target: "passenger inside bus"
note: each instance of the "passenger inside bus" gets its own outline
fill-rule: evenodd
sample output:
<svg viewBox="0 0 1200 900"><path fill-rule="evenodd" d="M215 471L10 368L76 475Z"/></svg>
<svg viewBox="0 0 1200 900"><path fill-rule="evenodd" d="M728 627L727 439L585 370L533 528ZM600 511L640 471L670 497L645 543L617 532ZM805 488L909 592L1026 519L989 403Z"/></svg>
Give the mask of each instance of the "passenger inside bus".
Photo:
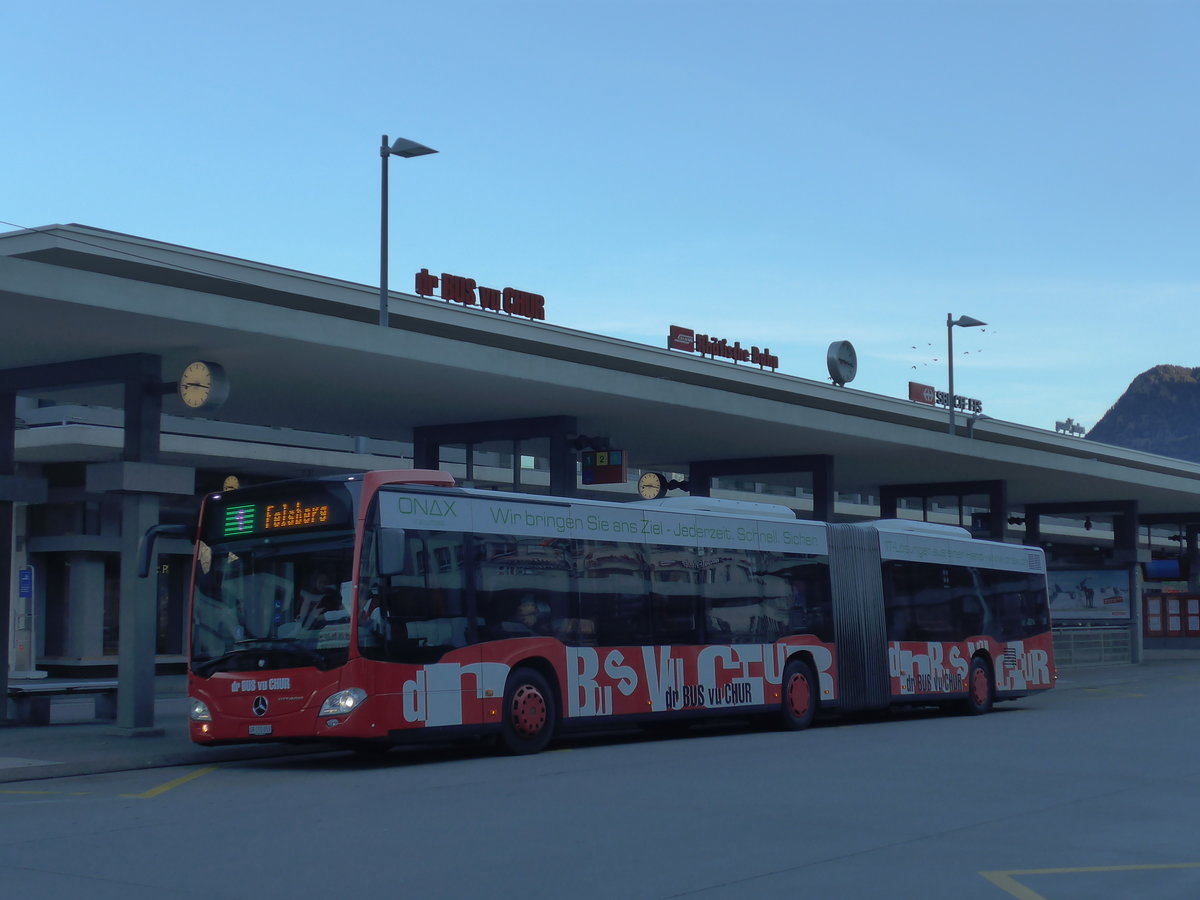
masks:
<svg viewBox="0 0 1200 900"><path fill-rule="evenodd" d="M300 591L300 606L295 621L299 623L302 629L309 630L321 627L329 619L335 618L329 615L343 609L339 590L331 576L324 570L314 569L309 574Z"/></svg>
<svg viewBox="0 0 1200 900"><path fill-rule="evenodd" d="M533 633L538 634L544 633L549 627L549 608L546 604L537 602L531 597L527 597L517 606L516 615L518 623Z"/></svg>
<svg viewBox="0 0 1200 900"><path fill-rule="evenodd" d="M545 603L537 600L533 594L524 594L499 625L500 636L549 635L552 631L549 606Z"/></svg>

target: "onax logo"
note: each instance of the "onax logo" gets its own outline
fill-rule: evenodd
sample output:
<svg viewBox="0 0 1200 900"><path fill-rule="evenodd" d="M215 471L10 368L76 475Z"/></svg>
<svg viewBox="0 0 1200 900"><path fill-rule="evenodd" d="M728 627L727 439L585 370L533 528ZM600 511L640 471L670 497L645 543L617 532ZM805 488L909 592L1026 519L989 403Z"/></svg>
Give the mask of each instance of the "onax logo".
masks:
<svg viewBox="0 0 1200 900"><path fill-rule="evenodd" d="M455 506L458 501L441 498L422 498L402 496L397 498L399 511L406 515L422 515L441 518L455 515Z"/></svg>

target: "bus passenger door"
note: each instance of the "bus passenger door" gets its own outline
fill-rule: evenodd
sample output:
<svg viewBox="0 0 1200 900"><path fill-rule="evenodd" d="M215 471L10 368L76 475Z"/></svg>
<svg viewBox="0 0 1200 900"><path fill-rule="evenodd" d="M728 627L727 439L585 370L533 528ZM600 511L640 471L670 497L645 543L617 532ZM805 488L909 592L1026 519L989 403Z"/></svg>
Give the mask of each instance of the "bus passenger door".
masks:
<svg viewBox="0 0 1200 900"><path fill-rule="evenodd" d="M379 529L374 552L364 546L364 582L370 586L360 617L359 639L362 656L387 664L376 668L379 699L388 705L389 729L479 724L481 717L480 653L468 609L468 594L464 566L463 537L462 533Z"/></svg>

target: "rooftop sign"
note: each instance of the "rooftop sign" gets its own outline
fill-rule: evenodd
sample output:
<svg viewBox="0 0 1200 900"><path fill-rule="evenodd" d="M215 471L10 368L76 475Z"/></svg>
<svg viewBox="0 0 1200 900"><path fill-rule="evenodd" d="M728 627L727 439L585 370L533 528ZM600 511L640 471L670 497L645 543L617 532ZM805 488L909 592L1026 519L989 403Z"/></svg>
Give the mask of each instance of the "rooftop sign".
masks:
<svg viewBox="0 0 1200 900"><path fill-rule="evenodd" d="M937 390L932 386L909 381L909 399L914 402L924 403L930 405L948 406L948 392ZM983 406L982 401L956 394L954 398L956 409L975 414L982 413Z"/></svg>
<svg viewBox="0 0 1200 900"><path fill-rule="evenodd" d="M748 362L761 368L778 369L779 359L766 348L760 349L754 345L748 349L742 346L739 341L730 342L726 339L720 339L704 334L697 334L693 329L671 325L667 345L669 349L693 352L715 359L719 358L731 360L736 364L740 362Z"/></svg>
<svg viewBox="0 0 1200 900"><path fill-rule="evenodd" d="M467 306L478 305L481 309L539 320L545 320L544 304L546 299L541 295L506 287L502 290L478 285L475 279L444 273L439 277L431 274L426 267L415 275L415 293L424 297L433 297L440 284L440 298L450 302L457 302Z"/></svg>

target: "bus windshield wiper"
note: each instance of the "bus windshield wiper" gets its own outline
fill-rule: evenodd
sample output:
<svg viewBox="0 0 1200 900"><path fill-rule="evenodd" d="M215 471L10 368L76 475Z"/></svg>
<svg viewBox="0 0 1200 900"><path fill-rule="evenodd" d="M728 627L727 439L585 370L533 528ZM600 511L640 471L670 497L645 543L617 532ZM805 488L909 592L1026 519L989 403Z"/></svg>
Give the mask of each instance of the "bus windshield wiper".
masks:
<svg viewBox="0 0 1200 900"><path fill-rule="evenodd" d="M206 677L220 670L227 668L226 664L239 658L259 652L274 653L282 652L294 654L305 660L305 664L311 664L324 671L329 667L325 656L293 639L279 638L275 639L249 639L237 641L234 649L224 654L195 664L192 670L199 676Z"/></svg>
<svg viewBox="0 0 1200 900"><path fill-rule="evenodd" d="M252 652L256 650L282 650L296 653L314 663L319 668L325 668L325 657L314 649L306 646L294 638L265 638L263 639L245 639L236 642L236 646L242 649L235 652Z"/></svg>

